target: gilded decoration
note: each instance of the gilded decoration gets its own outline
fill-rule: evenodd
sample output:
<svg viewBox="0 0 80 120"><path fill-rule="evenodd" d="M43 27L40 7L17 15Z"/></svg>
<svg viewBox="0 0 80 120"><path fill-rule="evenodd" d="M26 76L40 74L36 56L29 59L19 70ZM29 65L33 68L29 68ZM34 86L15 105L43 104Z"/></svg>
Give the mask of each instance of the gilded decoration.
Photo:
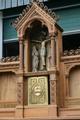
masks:
<svg viewBox="0 0 80 120"><path fill-rule="evenodd" d="M42 77L29 77L28 80L28 105L42 105L43 104L44 105L48 105L48 78L44 76L40 76Z"/></svg>

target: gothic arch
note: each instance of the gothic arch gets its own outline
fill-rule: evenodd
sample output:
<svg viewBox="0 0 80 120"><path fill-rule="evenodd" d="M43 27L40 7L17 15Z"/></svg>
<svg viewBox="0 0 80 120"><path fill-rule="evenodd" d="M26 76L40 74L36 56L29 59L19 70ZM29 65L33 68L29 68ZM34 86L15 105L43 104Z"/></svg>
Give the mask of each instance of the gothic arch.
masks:
<svg viewBox="0 0 80 120"><path fill-rule="evenodd" d="M45 25L48 29L48 30L50 34L51 28L52 26L48 24L50 23L48 23L43 19L42 18L37 16L38 17L34 17L30 19L28 19L30 20L26 22L20 31L22 32L19 32L23 34L21 35L24 35L27 28L29 28L32 22L33 23L35 21L39 21L43 24L41 25Z"/></svg>
<svg viewBox="0 0 80 120"><path fill-rule="evenodd" d="M80 92L79 94L80 88L80 65L76 65L70 69L69 74L69 96L72 97L80 97Z"/></svg>
<svg viewBox="0 0 80 120"><path fill-rule="evenodd" d="M43 6L45 5L36 1L35 1L30 4L32 5L27 6L22 12L19 16L17 19L16 17L16 19L13 23L13 25L16 29L19 37L22 37L23 36L25 31L30 24L36 19L42 22L42 24L46 25L48 29L49 33L54 33L55 31L55 24L57 24L57 17L55 13L50 10L45 6Z"/></svg>

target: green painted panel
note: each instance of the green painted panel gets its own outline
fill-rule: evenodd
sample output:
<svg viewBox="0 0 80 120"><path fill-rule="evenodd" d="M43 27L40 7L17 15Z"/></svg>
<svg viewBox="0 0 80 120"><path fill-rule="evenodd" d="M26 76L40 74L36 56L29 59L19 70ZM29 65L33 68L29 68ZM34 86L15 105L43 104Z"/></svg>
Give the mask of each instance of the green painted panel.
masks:
<svg viewBox="0 0 80 120"><path fill-rule="evenodd" d="M3 22L3 31L4 35L3 33L3 39L5 40L17 38L17 33L13 26L12 27L11 22L16 18L6 18L8 19L4 19Z"/></svg>
<svg viewBox="0 0 80 120"><path fill-rule="evenodd" d="M76 7L77 8L70 8L54 11L58 14L56 15L59 15L60 19L58 23L59 23L59 25L64 29L64 33L66 31L76 30L80 30L80 8Z"/></svg>

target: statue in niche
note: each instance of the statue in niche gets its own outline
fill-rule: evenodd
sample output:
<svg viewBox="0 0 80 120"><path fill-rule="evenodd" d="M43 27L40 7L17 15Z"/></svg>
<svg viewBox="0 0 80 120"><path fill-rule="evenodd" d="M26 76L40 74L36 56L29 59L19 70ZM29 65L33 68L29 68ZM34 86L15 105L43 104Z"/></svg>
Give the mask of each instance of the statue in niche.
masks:
<svg viewBox="0 0 80 120"><path fill-rule="evenodd" d="M34 47L33 45L32 50L32 70L33 72L37 72L38 71L39 63L39 53L35 45Z"/></svg>
<svg viewBox="0 0 80 120"><path fill-rule="evenodd" d="M50 39L46 40L45 40L41 42L40 57L41 63L41 70L46 70L46 59L47 53L46 44L49 40Z"/></svg>

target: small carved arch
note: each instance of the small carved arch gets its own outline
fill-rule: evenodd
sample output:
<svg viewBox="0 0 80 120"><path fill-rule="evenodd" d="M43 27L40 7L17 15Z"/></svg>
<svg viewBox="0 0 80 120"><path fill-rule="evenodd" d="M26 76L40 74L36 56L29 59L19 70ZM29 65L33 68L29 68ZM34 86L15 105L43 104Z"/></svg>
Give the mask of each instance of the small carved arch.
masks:
<svg viewBox="0 0 80 120"><path fill-rule="evenodd" d="M76 63L74 64L70 65L72 64L67 65L66 73L66 77L69 77L70 71L77 66L80 66L79 62L78 64Z"/></svg>
<svg viewBox="0 0 80 120"><path fill-rule="evenodd" d="M42 35L45 37L49 35L49 32L47 26L40 21L36 19L32 22L31 22L30 26L26 29L24 35L24 40L27 36L29 39L36 39L35 40L39 39L40 35L42 38ZM34 37L35 35L36 37L37 38ZM37 33L37 34L36 35L36 33ZM31 37L32 35L32 38ZM44 38L43 37L43 39L44 39Z"/></svg>
<svg viewBox="0 0 80 120"><path fill-rule="evenodd" d="M69 70L69 74L74 70L78 68L80 68L80 64L75 64L77 65L73 65Z"/></svg>
<svg viewBox="0 0 80 120"><path fill-rule="evenodd" d="M69 74L69 79L68 83L69 87L69 97L80 97L80 92L79 94L80 88L80 65L76 65L70 69Z"/></svg>
<svg viewBox="0 0 80 120"><path fill-rule="evenodd" d="M24 34L26 30L26 29L30 28L31 23L32 23L37 20L38 21L39 21L48 28L49 34L52 30L52 27L54 30L54 25L50 24L40 17L39 17L36 16L32 18L27 21L21 29L20 32L23 36Z"/></svg>

